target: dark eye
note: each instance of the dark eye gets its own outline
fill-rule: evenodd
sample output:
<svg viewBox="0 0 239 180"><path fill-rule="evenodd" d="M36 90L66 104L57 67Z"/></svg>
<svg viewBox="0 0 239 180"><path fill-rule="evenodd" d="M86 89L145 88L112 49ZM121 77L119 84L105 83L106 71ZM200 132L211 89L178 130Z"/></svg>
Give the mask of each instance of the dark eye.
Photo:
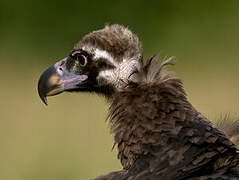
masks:
<svg viewBox="0 0 239 180"><path fill-rule="evenodd" d="M87 62L87 57L85 55L81 54L80 54L78 55L77 55L76 59L79 63L79 65L83 67L86 66Z"/></svg>

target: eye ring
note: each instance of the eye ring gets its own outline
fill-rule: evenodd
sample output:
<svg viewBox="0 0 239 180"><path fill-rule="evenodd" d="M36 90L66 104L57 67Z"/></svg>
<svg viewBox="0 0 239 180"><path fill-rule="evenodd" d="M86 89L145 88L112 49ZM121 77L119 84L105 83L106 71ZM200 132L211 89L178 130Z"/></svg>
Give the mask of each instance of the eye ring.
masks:
<svg viewBox="0 0 239 180"><path fill-rule="evenodd" d="M87 57L85 55L81 54L77 56L77 61L78 61L80 66L85 67L87 64Z"/></svg>

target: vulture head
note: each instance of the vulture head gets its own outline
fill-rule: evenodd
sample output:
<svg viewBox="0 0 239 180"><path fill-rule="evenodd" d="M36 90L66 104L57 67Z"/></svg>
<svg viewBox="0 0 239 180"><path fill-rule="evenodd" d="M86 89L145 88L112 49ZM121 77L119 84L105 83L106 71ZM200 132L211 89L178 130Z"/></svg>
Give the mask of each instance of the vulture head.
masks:
<svg viewBox="0 0 239 180"><path fill-rule="evenodd" d="M75 46L68 56L46 69L41 76L38 83L38 92L40 97L45 104L47 104L46 96L52 96L67 91L85 91L101 93L110 98L114 92L119 91L125 87L127 81L136 81L136 74L140 67L139 59L141 58L141 45L138 37L125 27L118 25L110 25L101 30L95 31L83 37Z"/></svg>

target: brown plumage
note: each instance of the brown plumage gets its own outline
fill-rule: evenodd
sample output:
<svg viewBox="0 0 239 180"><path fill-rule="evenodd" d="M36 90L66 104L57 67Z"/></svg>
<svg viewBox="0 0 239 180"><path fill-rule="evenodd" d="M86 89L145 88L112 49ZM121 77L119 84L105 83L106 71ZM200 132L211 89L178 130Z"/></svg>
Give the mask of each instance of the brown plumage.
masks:
<svg viewBox="0 0 239 180"><path fill-rule="evenodd" d="M239 119L237 119L228 113L229 114L222 115L218 118L216 120L216 127L225 133L230 140L237 146L238 149L239 145Z"/></svg>
<svg viewBox="0 0 239 180"><path fill-rule="evenodd" d="M105 95L111 104L109 111L109 122L111 126L111 131L114 135L115 146L118 146L118 157L123 165L123 170L110 173L106 175L96 178L95 180L161 180L206 179L210 180L219 179L239 179L239 155L235 146L230 140L233 135L228 134L229 138L222 131L218 129L189 103L183 88L181 80L174 76L174 74L165 70L165 66L173 64L171 59L165 61L158 65L158 57L154 57L144 62L141 53L141 45L137 36L127 29L118 25L111 25L102 30L96 31L85 36L75 47L70 56L54 66L55 69L49 73L49 68L42 76L39 82L39 94L43 100L48 94L56 94L63 91L84 91L97 92ZM46 79L52 76L59 67L63 69L63 74L69 72L77 74L80 79L76 86L66 89L69 84L60 87L60 90L56 88L56 84L46 84ZM57 74L61 80L67 78ZM52 93L52 89L57 90ZM85 65L80 67L78 64Z"/></svg>

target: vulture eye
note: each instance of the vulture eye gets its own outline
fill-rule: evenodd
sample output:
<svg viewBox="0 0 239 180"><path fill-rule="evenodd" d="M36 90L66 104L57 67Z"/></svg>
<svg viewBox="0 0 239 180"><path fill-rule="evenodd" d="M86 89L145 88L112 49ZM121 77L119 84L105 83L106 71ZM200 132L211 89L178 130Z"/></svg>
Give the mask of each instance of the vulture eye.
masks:
<svg viewBox="0 0 239 180"><path fill-rule="evenodd" d="M79 65L83 67L86 66L87 62L87 60L86 56L85 56L82 54L81 54L76 57L76 58L79 63Z"/></svg>
<svg viewBox="0 0 239 180"><path fill-rule="evenodd" d="M76 60L79 65L83 67L86 66L87 62L87 57L82 53L78 51L74 51L70 56L75 60Z"/></svg>

